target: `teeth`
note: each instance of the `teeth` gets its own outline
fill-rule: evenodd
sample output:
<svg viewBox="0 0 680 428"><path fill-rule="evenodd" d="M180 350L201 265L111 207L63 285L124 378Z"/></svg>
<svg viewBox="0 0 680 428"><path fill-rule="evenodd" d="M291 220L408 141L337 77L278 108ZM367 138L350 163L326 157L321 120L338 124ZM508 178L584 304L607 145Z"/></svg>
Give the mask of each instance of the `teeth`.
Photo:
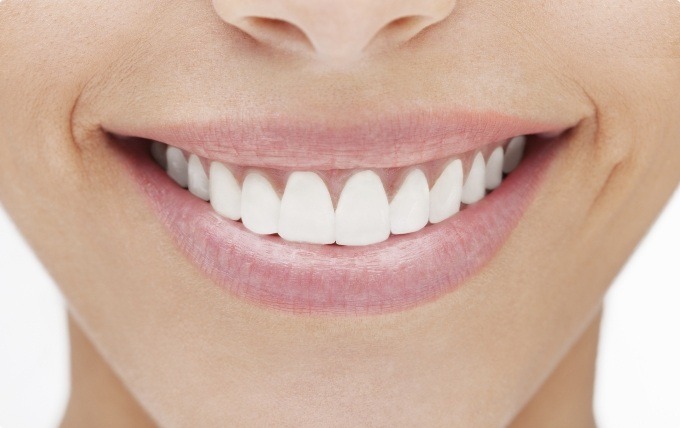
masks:
<svg viewBox="0 0 680 428"><path fill-rule="evenodd" d="M390 225L392 234L402 234L411 233L422 229L427 224L429 216L430 195L428 182L426 177L422 170L418 169L414 169L407 176L390 204Z"/></svg>
<svg viewBox="0 0 680 428"><path fill-rule="evenodd" d="M167 162L167 173L179 186L186 188L188 185L188 166L187 161L182 151L174 147L168 147L166 154Z"/></svg>
<svg viewBox="0 0 680 428"><path fill-rule="evenodd" d="M434 224L438 223L450 217L459 211L461 202L463 183L463 169L461 160L455 160L448 165L443 171L430 192L430 206L429 221Z"/></svg>
<svg viewBox="0 0 680 428"><path fill-rule="evenodd" d="M486 165L486 171L485 182L487 190L493 190L499 187L502 181L502 175L503 173L502 169L504 160L503 149L502 147L497 147L491 154Z"/></svg>
<svg viewBox="0 0 680 428"><path fill-rule="evenodd" d="M390 236L390 213L388 200L380 177L372 171L364 171L355 174L348 180L341 193L336 211L336 242L340 245L350 245L357 246L368 245L384 241Z"/></svg>
<svg viewBox="0 0 680 428"><path fill-rule="evenodd" d="M166 145L157 141L153 141L151 145L151 154L153 158L163 169L167 169Z"/></svg>
<svg viewBox="0 0 680 428"><path fill-rule="evenodd" d="M209 201L214 210L222 216L235 221L241 220L244 226L252 232L264 235L277 234L286 241L315 244L333 244L352 246L363 246L385 241L390 236L417 232L430 223L440 223L459 212L462 204L473 204L484 198L487 190L494 190L502 184L503 174L513 171L521 161L526 142L526 136L519 136L509 141L506 147L495 147L486 161L481 152L475 154L469 172L465 179L462 159L455 159L448 163L430 190L428 182L429 164L410 169L390 202L379 174L370 170L355 173L347 181L339 196L336 210L329 189L338 187L330 175L328 187L322 175L312 172L290 172L281 199L272 184L262 172L252 171L247 173L241 186L230 168L219 162L211 162L208 175L200 158L192 153L188 159L180 149L155 141L151 143L150 151L153 158L177 184L188 189L192 194L205 201ZM401 171L389 170L384 174L388 177L400 177Z"/></svg>
<svg viewBox="0 0 680 428"><path fill-rule="evenodd" d="M200 160L197 156L192 154L189 159L188 166L188 187L190 192L201 199L208 201L209 199L209 181L202 164Z"/></svg>
<svg viewBox="0 0 680 428"><path fill-rule="evenodd" d="M255 172L250 172L246 177L243 183L241 199L241 211L242 221L245 227L251 231L258 234L273 234L278 232L278 224L280 212L280 200L277 194L268 180L260 174Z"/></svg>
<svg viewBox="0 0 680 428"><path fill-rule="evenodd" d="M518 166L522 159L526 141L526 136L520 136L512 139L508 145L506 149L505 157L503 167L503 172L507 173L511 172Z"/></svg>
<svg viewBox="0 0 680 428"><path fill-rule="evenodd" d="M462 198L462 202L466 204L472 204L482 199L485 195L485 164L483 156L481 153L477 153L474 159L466 181L463 187Z"/></svg>
<svg viewBox="0 0 680 428"><path fill-rule="evenodd" d="M290 241L320 244L330 244L335 242L335 215L332 200L326 184L318 175L312 172L294 172L289 176L281 202L278 234L284 239Z"/></svg>
<svg viewBox="0 0 680 428"><path fill-rule="evenodd" d="M230 170L222 164L218 162L212 162L210 166L209 195L210 202L214 210L221 215L235 221L241 219L241 190L239 184Z"/></svg>

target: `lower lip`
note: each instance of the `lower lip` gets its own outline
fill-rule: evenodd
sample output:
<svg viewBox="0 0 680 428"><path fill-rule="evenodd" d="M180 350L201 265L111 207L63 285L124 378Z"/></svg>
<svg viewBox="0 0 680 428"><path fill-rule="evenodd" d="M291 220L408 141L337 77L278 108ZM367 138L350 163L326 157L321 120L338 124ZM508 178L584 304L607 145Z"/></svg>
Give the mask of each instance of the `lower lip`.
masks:
<svg viewBox="0 0 680 428"><path fill-rule="evenodd" d="M366 247L319 246L287 242L276 236L260 236L246 230L242 224L218 216L209 205L178 186L150 159L146 144L122 144L121 158L147 197L161 221L169 230L178 245L193 263L217 284L235 296L264 307L298 313L350 315L368 315L401 311L433 301L455 290L493 258L515 228L533 197L560 145L558 139L547 143L529 143L524 159L518 168L504 180L501 186L482 200L441 223L429 226L416 233L390 237L387 241Z"/></svg>

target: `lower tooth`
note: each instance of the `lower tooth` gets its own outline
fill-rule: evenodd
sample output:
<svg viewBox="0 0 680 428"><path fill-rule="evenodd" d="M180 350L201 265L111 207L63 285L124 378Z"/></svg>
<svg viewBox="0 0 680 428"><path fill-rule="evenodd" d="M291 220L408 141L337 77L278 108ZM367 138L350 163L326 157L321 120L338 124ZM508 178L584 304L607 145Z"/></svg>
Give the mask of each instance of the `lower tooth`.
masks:
<svg viewBox="0 0 680 428"><path fill-rule="evenodd" d="M243 225L251 231L260 234L273 234L278 232L278 224L280 212L280 200L269 181L263 175L256 173L249 173L243 182L241 200L241 214Z"/></svg>
<svg viewBox="0 0 680 428"><path fill-rule="evenodd" d="M188 164L184 155L180 149L173 147L168 147L166 152L167 166L167 173L176 183L182 187L187 188L188 184Z"/></svg>
<svg viewBox="0 0 680 428"><path fill-rule="evenodd" d="M474 159L470 171L463 187L462 202L466 204L472 204L477 202L485 196L485 162L482 154L478 153Z"/></svg>
<svg viewBox="0 0 680 428"><path fill-rule="evenodd" d="M192 154L189 159L188 166L188 187L190 192L196 196L206 201L209 201L209 181L202 164L200 160L197 156Z"/></svg>
<svg viewBox="0 0 680 428"><path fill-rule="evenodd" d="M295 172L290 175L281 201L280 216L278 228L278 234L284 239L289 241L319 244L331 244L335 242L335 215L332 200L326 185L318 175L312 172Z"/></svg>
<svg viewBox="0 0 680 428"><path fill-rule="evenodd" d="M336 244L357 246L368 245L384 241L390 236L390 222L389 203L380 177L372 171L365 171L354 174L347 182L341 192L336 211Z"/></svg>
<svg viewBox="0 0 680 428"><path fill-rule="evenodd" d="M157 141L153 141L151 145L151 154L153 158L163 169L167 169L166 145Z"/></svg>
<svg viewBox="0 0 680 428"><path fill-rule="evenodd" d="M502 169L504 160L503 149L502 147L497 147L491 154L487 162L486 167L486 175L485 180L487 190L493 190L499 187L502 181Z"/></svg>
<svg viewBox="0 0 680 428"><path fill-rule="evenodd" d="M503 167L503 173L510 173L518 166L522 159L525 146L526 142L526 136L520 136L512 139L509 143L506 149L504 162Z"/></svg>

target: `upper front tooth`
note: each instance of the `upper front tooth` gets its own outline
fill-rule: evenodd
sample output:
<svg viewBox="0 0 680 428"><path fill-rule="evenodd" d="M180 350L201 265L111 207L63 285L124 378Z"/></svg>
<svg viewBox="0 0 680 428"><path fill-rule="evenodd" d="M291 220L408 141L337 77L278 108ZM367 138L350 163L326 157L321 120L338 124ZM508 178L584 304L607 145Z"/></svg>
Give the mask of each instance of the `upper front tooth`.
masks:
<svg viewBox="0 0 680 428"><path fill-rule="evenodd" d="M189 191L196 196L206 201L209 201L209 181L200 159L196 155L192 154L189 159L188 166L188 183Z"/></svg>
<svg viewBox="0 0 680 428"><path fill-rule="evenodd" d="M220 214L232 220L239 220L241 217L241 190L239 184L230 170L225 166L218 162L212 162L210 166L209 193L210 202L214 210Z"/></svg>
<svg viewBox="0 0 680 428"><path fill-rule="evenodd" d="M450 217L459 211L461 202L463 182L463 169L461 160L455 160L448 165L443 171L430 192L430 208L429 219L432 224L438 223Z"/></svg>
<svg viewBox="0 0 680 428"><path fill-rule="evenodd" d="M281 202L278 234L284 239L290 241L320 244L331 244L335 242L335 215L332 200L327 187L322 179L316 174L312 172L294 172L289 176Z"/></svg>
<svg viewBox="0 0 680 428"><path fill-rule="evenodd" d="M429 187L427 179L422 170L418 169L414 169L407 176L390 204L390 225L392 234L404 234L414 232L420 230L427 224L429 216Z"/></svg>
<svg viewBox="0 0 680 428"><path fill-rule="evenodd" d="M166 145L162 143L157 141L153 141L151 145L151 154L153 158L163 169L167 169Z"/></svg>
<svg viewBox="0 0 680 428"><path fill-rule="evenodd" d="M352 245L356 246L367 245L384 241L390 236L390 216L389 203L380 177L372 171L368 170L354 174L346 183L341 193L336 210L336 242L340 245Z"/></svg>
<svg viewBox="0 0 680 428"><path fill-rule="evenodd" d="M259 173L251 172L246 177L243 183L241 202L241 215L244 226L254 233L263 234L273 234L278 232L278 224L280 213L280 200L276 192L269 181Z"/></svg>
<svg viewBox="0 0 680 428"><path fill-rule="evenodd" d="M512 172L519 164L523 156L523 152L525 147L526 141L526 136L519 136L512 139L509 143L506 149L505 157L503 167L503 172L508 173Z"/></svg>
<svg viewBox="0 0 680 428"><path fill-rule="evenodd" d="M188 166L187 161L183 153L180 149L173 147L168 147L166 153L167 165L167 173L179 186L186 188L188 185Z"/></svg>
<svg viewBox="0 0 680 428"><path fill-rule="evenodd" d="M502 179L502 169L504 160L502 147L497 147L491 154L487 162L486 167L486 175L485 180L487 189L491 190L495 189L500 186Z"/></svg>
<svg viewBox="0 0 680 428"><path fill-rule="evenodd" d="M483 156L481 153L477 153L473 161L470 171L463 187L462 198L462 202L466 204L470 204L480 201L485 195L485 164Z"/></svg>

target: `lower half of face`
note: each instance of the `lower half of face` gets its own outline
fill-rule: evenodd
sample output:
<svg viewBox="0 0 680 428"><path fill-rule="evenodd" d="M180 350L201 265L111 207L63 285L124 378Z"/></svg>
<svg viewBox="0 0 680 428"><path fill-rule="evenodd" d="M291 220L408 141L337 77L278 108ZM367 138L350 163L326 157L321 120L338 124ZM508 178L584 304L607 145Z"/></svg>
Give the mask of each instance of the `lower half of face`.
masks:
<svg viewBox="0 0 680 428"><path fill-rule="evenodd" d="M487 415L489 425L507 422L597 313L605 289L680 179L680 85L679 6L670 2L644 2L619 9L587 2L530 6L513 2L459 1L446 18L402 42L366 48L351 58L320 56L315 45L293 50L224 22L211 3L177 2L164 6L138 1L101 5L76 0L39 6L17 3L0 5L0 44L4 53L0 76L0 199L63 290L78 322L156 420L176 424L197 413L207 422L260 414L263 406L298 421L314 413L320 422L358 414L388 422L395 406L407 408L425 424L444 410L461 422ZM351 26L326 38L341 38L353 31Z"/></svg>

